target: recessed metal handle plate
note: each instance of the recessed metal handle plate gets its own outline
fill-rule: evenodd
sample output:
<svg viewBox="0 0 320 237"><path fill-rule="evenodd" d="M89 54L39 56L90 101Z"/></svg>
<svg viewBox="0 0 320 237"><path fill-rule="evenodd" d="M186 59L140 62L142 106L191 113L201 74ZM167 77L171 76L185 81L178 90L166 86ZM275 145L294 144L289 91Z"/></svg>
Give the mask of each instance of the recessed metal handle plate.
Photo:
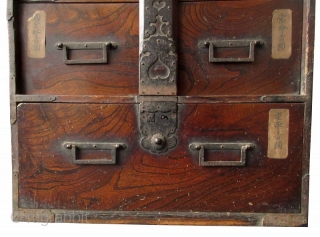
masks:
<svg viewBox="0 0 320 237"><path fill-rule="evenodd" d="M258 45L263 45L263 42L260 40L217 40L213 41L201 41L200 43L200 47L209 47L209 62L217 62L215 63L224 62L254 62L254 58L255 46ZM242 48L245 47L249 47L249 56L246 58L216 58L214 52L216 47L217 48Z"/></svg>
<svg viewBox="0 0 320 237"><path fill-rule="evenodd" d="M64 148L73 150L72 151L72 159L74 164L85 164L89 165L98 164L105 164L112 165L116 164L117 150L121 148L125 149L127 147L125 144L121 143L77 143L67 142L63 144ZM103 159L87 160L83 160L77 159L77 150L82 150L80 149L87 150L94 150L98 151L101 150L110 150L111 152L111 159Z"/></svg>
<svg viewBox="0 0 320 237"><path fill-rule="evenodd" d="M189 146L191 150L199 150L199 165L202 166L244 166L246 162L246 150L254 148L254 144L250 143L193 143ZM241 154L240 159L240 161L205 161L205 149L210 150L217 150L221 151L221 150L225 151L232 150L240 150Z"/></svg>
<svg viewBox="0 0 320 237"><path fill-rule="evenodd" d="M100 64L107 63L107 49L115 49L117 48L117 44L112 42L102 42L98 43L94 42L94 43L90 42L76 43L72 42L70 43L57 43L56 45L57 49L62 50L63 50L63 59L64 63L68 65L81 64ZM98 59L76 59L72 60L68 58L68 50L102 50L102 58Z"/></svg>

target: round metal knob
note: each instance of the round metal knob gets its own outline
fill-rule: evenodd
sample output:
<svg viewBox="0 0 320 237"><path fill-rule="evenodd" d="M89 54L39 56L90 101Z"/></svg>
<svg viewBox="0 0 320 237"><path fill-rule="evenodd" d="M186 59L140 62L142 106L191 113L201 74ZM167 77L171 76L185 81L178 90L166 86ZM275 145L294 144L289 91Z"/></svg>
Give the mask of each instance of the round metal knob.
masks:
<svg viewBox="0 0 320 237"><path fill-rule="evenodd" d="M162 144L163 140L160 138L155 138L154 142L156 142L154 143L158 145Z"/></svg>
<svg viewBox="0 0 320 237"><path fill-rule="evenodd" d="M166 143L166 139L165 138L162 134L154 134L151 139L151 143L153 147L157 150L160 150L164 147Z"/></svg>

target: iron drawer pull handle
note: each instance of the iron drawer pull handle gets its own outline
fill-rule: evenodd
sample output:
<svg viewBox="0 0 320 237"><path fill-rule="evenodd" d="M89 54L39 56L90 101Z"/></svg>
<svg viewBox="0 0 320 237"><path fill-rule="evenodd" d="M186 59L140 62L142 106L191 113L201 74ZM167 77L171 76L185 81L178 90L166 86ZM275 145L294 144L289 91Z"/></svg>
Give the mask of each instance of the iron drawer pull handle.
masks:
<svg viewBox="0 0 320 237"><path fill-rule="evenodd" d="M189 146L191 150L199 150L199 165L202 166L244 166L246 162L246 152L248 149L252 149L254 148L254 144L250 143L193 143ZM240 150L241 154L240 161L205 161L205 149L212 150Z"/></svg>
<svg viewBox="0 0 320 237"><path fill-rule="evenodd" d="M68 65L81 64L100 64L107 63L107 50L110 49L115 49L117 48L117 44L113 42L109 42L91 43L85 42L83 43L57 43L56 46L58 50L63 50L63 59L64 63ZM103 54L103 57L99 59L78 59L70 60L68 57L68 50L98 50L101 49Z"/></svg>
<svg viewBox="0 0 320 237"><path fill-rule="evenodd" d="M260 45L261 47L264 43L260 40L226 40L222 41L201 41L200 43L200 47L209 47L209 62L218 62L216 63L223 62L254 62L254 56L255 46ZM214 54L214 48L241 48L243 47L249 47L249 54L248 58L216 58Z"/></svg>
<svg viewBox="0 0 320 237"><path fill-rule="evenodd" d="M112 165L116 164L117 150L121 148L125 149L127 147L125 144L121 143L73 143L67 142L63 144L64 148L73 150L72 151L72 159L74 164L85 164L89 165L96 164L103 164ZM78 149L89 150L110 150L111 152L111 160L104 159L86 160L81 160L77 159L77 151Z"/></svg>

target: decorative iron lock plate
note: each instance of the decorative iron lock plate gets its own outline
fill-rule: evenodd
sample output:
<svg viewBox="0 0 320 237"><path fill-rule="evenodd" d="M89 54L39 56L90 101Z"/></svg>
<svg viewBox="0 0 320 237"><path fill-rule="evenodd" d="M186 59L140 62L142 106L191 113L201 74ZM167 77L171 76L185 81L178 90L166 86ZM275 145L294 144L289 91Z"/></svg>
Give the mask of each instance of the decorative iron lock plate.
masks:
<svg viewBox="0 0 320 237"><path fill-rule="evenodd" d="M145 0L140 2L140 28L142 29L140 40L140 81L139 88L140 94L144 100L140 105L139 111L140 131L143 137L141 140L141 147L154 153L163 153L175 147L177 143L177 139L175 134L177 129L177 103L169 99L175 97L177 93L176 79L177 75L177 57L173 31L173 8L174 1L165 0L159 1Z"/></svg>
<svg viewBox="0 0 320 237"><path fill-rule="evenodd" d="M143 137L141 141L141 144L144 149L149 150L154 153L163 153L176 146L177 140L175 133L177 129L177 106L176 102L168 101L153 101L151 102L144 102L140 104L140 130L142 133Z"/></svg>

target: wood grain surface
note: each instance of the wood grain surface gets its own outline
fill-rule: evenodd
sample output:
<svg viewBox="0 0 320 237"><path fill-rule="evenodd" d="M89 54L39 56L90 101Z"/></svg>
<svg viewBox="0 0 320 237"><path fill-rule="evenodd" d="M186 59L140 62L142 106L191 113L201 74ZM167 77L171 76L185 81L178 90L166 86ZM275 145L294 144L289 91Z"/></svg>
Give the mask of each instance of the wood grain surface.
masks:
<svg viewBox="0 0 320 237"><path fill-rule="evenodd" d="M122 3L106 4L49 4L39 3L37 4L20 4L20 15L18 32L20 41L19 54L18 60L20 65L18 69L19 79L19 93L26 94L46 94L69 95L121 95L125 96L138 94L138 85L139 79L138 60L139 56L138 49L139 40L138 7L138 3L126 4ZM108 63L96 65L65 65L63 61L63 50L57 50L56 44L60 42L64 43L71 42L108 42L110 41L118 43L118 48L114 50L108 50ZM47 16L46 35L46 58L42 59L27 58L27 47L26 28L27 21L37 10L41 10L45 12ZM70 54L74 54L72 60L78 57L74 49ZM93 57L98 55L88 55Z"/></svg>
<svg viewBox="0 0 320 237"><path fill-rule="evenodd" d="M179 56L178 87L178 96L246 95L289 94L298 94L300 90L301 77L302 23L303 2L299 0L290 1L282 0L278 1L264 0L262 1L235 1L231 4L223 1L180 2L177 17L179 32L177 41ZM138 50L139 38L138 3L115 3L83 4L79 3L67 4L40 4L20 4L19 32L20 37L18 78L20 86L18 92L22 94L93 95L125 96L138 94L138 87L139 75L138 62L139 54ZM234 40L258 39L264 42L264 46L255 46L255 61L251 63L208 63L208 48L198 48L199 41L207 39L214 40ZM96 65L65 65L63 61L63 52L54 46L59 42L102 42L113 41L118 43L119 47L115 50L108 50L108 64ZM293 16L292 56L285 60L272 59L271 55L272 43L272 14L275 9L291 9ZM26 51L27 46L26 27L27 21L38 10L44 10L47 15L46 46L46 58L41 60L28 58ZM248 53L248 49L238 50L228 50L228 56L243 56ZM73 51L69 53L75 58L80 57ZM219 50L222 55L224 50Z"/></svg>
<svg viewBox="0 0 320 237"><path fill-rule="evenodd" d="M259 1L234 1L233 3L221 1L181 2L178 9L179 17L179 66L178 95L194 96L197 95L207 96L214 95L251 95L274 94L298 94L300 89L301 67L303 1L297 0L288 1L286 0L263 0ZM208 48L198 48L199 41L207 39L214 40L233 40L260 39L265 42L263 46L256 46L255 51L255 61L252 63L208 63L208 57L209 53ZM277 9L291 9L293 16L293 32L292 45L293 51L291 57L286 60L278 60L272 59L272 21L273 11ZM244 53L239 54L236 50L229 50L229 56L237 57L239 55L243 57Z"/></svg>
<svg viewBox="0 0 320 237"><path fill-rule="evenodd" d="M35 103L18 105L19 183L19 208L46 208L77 210L147 211L240 212L272 212L295 213L300 212L301 190L301 166L304 105L299 103L291 104L199 104L179 105L179 113L178 146L164 155L151 154L140 147L140 134L138 130L138 120L136 116L137 105L119 104L110 105L106 104L64 104ZM247 152L247 163L245 167L199 167L198 152L189 150L188 145L193 142L252 142L257 147ZM119 142L127 144L127 149L119 150L116 165L73 165L71 151L61 145L65 142ZM290 110L289 155L287 159L277 160L267 158L268 126L269 110L282 108Z"/></svg>

